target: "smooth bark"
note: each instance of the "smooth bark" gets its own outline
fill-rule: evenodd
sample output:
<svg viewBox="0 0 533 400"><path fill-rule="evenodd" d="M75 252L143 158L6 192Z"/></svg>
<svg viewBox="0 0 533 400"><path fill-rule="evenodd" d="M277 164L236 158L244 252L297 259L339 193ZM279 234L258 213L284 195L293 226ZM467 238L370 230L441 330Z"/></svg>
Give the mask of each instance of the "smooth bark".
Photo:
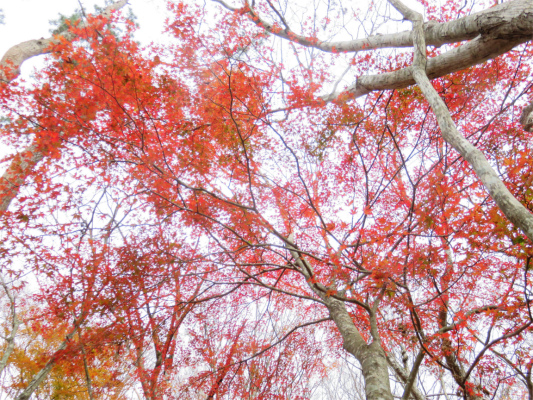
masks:
<svg viewBox="0 0 533 400"><path fill-rule="evenodd" d="M343 348L352 355L359 361L365 384L365 392L367 400L393 400L390 384L387 359L378 337L374 337L372 342L368 345L363 337L355 325L344 303L328 295L326 291L316 285L311 283L313 280L313 270L311 265L304 259L300 255L293 241L292 237L286 238L286 244L300 271L305 276L310 287L324 302L329 312L330 317L336 325L343 339ZM374 332L374 336L379 333Z"/></svg>
<svg viewBox="0 0 533 400"><path fill-rule="evenodd" d="M444 76L487 61L505 53L517 46L530 40L530 38L524 37L505 39L484 36L480 36L475 39L440 55L427 60L426 73L428 78L433 79ZM334 101L352 99L364 96L374 91L399 89L408 87L416 83L413 74L413 67L411 66L396 71L373 75L364 75L357 78L355 83L341 92L335 92L322 98L326 101Z"/></svg>
<svg viewBox="0 0 533 400"><path fill-rule="evenodd" d="M9 300L10 305L11 319L11 330L6 338L7 345L0 360L0 376L7 365L9 358L12 353L14 349L15 342L15 338L19 328L21 322L18 318L15 305L15 298L12 292L5 282L2 276L0 274L0 284L3 288Z"/></svg>
<svg viewBox="0 0 533 400"><path fill-rule="evenodd" d="M421 16L408 9L401 9L404 17L413 21L414 31L414 42L415 48L412 69L412 75L432 109L437 119L443 139L449 144L471 165L489 193L505 216L533 242L533 216L512 194L507 188L481 151L474 146L459 133L446 105L430 82L427 70L430 66L426 57L426 46L422 26ZM389 0L395 7L400 8L398 0Z"/></svg>
<svg viewBox="0 0 533 400"><path fill-rule="evenodd" d="M473 39L480 35L491 34L496 37L533 36L533 3L529 0L515 0L499 4L486 10L445 23L439 23L435 21L429 21L423 25L424 36L426 44L438 47L447 44L456 43ZM277 29L273 23L262 18L256 10L247 3L247 8L234 7L222 0L213 0L231 11L246 10L253 22L270 33L284 39L292 41L307 47L312 47L327 52L334 53L368 51L385 48L404 48L413 46L413 31L402 31L397 33L372 35L364 38L346 41L325 41L315 38L310 38L293 31L287 26L282 29Z"/></svg>
<svg viewBox="0 0 533 400"><path fill-rule="evenodd" d="M0 178L0 212L6 211L24 183L35 167L46 155L39 147L39 143L35 140L31 144L13 158L5 173ZM20 74L20 68L24 62L36 56L41 55L48 54L51 50L52 45L60 42L61 38L69 40L73 40L73 34L68 31L60 35L22 42L10 48L5 54L0 61L0 84L6 84L17 78ZM106 17L110 17L112 12L121 8L127 4L127 0L122 0L113 3L104 9L101 15Z"/></svg>
<svg viewBox="0 0 533 400"><path fill-rule="evenodd" d="M412 68L413 76L436 116L443 138L470 163L500 208L515 225L520 227L533 242L533 217L525 207L517 201L504 185L481 152L466 140L458 131L445 104L431 84L426 73L427 60L426 55L426 45L422 28L423 20L422 15L410 9L399 0L388 0L406 19L411 21L413 25L414 58ZM442 346L448 368L449 368L456 383L463 389L465 397L470 400L475 400L483 398L479 394L470 390L467 386L468 375L463 368L453 351L451 340L444 337L442 341ZM446 324L447 304L443 304L440 311L439 319L442 329ZM451 256L448 250L448 263L452 263Z"/></svg>
<svg viewBox="0 0 533 400"><path fill-rule="evenodd" d="M74 36L72 32L67 31L59 35L55 35L51 37L31 40L20 43L11 47L4 55L0 61L0 80L8 82L16 78L20 73L20 68L24 62L36 56L50 53L52 45L60 43L62 39L73 40ZM114 10L120 9L126 5L129 0L121 0L111 4L104 9L100 15L109 18ZM86 26L86 22L81 22L80 27Z"/></svg>

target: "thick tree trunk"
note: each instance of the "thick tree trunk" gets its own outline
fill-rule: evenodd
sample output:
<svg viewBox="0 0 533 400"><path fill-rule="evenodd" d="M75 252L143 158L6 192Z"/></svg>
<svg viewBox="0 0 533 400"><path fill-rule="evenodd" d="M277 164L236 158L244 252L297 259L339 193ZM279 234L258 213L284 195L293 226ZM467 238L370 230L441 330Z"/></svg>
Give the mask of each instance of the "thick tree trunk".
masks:
<svg viewBox="0 0 533 400"><path fill-rule="evenodd" d="M342 336L344 349L354 356L360 363L365 383L365 392L367 400L392 400L393 398L391 390L387 359L384 351L378 341L374 340L371 344L367 344L357 329L343 302L330 297L324 299L332 319L334 321Z"/></svg>
<svg viewBox="0 0 533 400"><path fill-rule="evenodd" d="M325 304L329 312L331 318L336 325L343 339L343 348L351 354L359 361L364 379L366 400L393 400L390 384L388 365L386 355L379 342L378 338L374 338L373 343L368 344L359 332L347 310L345 304L341 301L329 296L317 286L309 283L310 288L320 297ZM290 252L301 272L306 278L307 282L312 282L313 271L312 267L305 259L301 258L291 236L285 240ZM379 334L375 331L374 335Z"/></svg>

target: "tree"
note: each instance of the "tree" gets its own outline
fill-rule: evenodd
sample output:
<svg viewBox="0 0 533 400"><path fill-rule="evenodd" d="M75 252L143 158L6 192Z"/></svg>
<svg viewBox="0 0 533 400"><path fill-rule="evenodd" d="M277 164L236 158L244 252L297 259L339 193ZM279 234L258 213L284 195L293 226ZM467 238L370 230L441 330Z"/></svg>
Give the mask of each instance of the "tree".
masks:
<svg viewBox="0 0 533 400"><path fill-rule="evenodd" d="M3 59L2 107L7 118L2 129L5 141L19 152L6 158L7 169L1 181L4 273L20 277L21 270L33 272L38 283L39 318L50 332L58 317L72 328L48 364L47 374L62 359L83 359L86 371L89 350L114 348L130 366L145 398L307 398L330 367L329 361L349 354L358 362L367 400L457 395L466 399L505 398L513 390L533 400L531 344L531 275L533 229L532 94L531 72L533 5L529 0L514 0L503 3L422 2L413 8L397 0L370 3L366 14L342 4L257 1L230 4L220 0L206 7L171 1L167 31L173 41L165 47L141 47L132 39L133 25L127 22L124 36L114 36L109 24L121 21L112 11L126 2L113 3L103 14L72 23L67 32L36 43L38 50L28 53L12 50ZM50 61L28 88L17 83L18 68L26 58L47 51ZM103 349L94 362L112 363ZM398 33L381 33L392 23ZM11 336L18 315L12 310Z"/></svg>

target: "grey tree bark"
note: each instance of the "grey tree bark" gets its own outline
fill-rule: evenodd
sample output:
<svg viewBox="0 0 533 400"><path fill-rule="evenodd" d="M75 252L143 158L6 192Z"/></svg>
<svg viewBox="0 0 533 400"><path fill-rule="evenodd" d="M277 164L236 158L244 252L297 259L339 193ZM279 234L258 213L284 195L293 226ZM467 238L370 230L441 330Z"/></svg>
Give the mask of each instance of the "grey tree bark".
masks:
<svg viewBox="0 0 533 400"><path fill-rule="evenodd" d="M435 113L444 139L457 150L472 167L506 217L533 242L533 216L509 191L482 153L459 133L444 103L432 86L430 80L492 59L530 40L533 36L533 2L529 0L512 0L483 11L447 23L423 22L421 16L414 13L397 0L389 0L408 19L413 20L414 30L342 42L312 41L287 27L280 31L251 7L247 12L267 31L284 39L327 52L344 52L368 51L384 48L415 47L415 59L412 66L396 71L382 74L361 76L343 92L336 92L322 97L326 101L338 101L357 98L374 91L404 88L417 83ZM360 362L365 380L365 392L368 400L392 400L389 378L388 364L406 384L410 375L389 359L382 348L377 330L373 330L371 344L367 343L355 325L342 299L327 295L327 288L309 282L309 286L325 304L343 339L343 347ZM6 211L33 168L46 156L33 144L18 155L0 179L0 210ZM49 38L24 42L8 50L0 62L0 66L5 67L0 73L0 79L7 83L20 74L20 66L27 60L35 56L47 53L49 46L57 39ZM313 272L311 267L300 254L292 239L288 238L286 242L297 267L310 282ZM469 41L432 59L426 59L426 46L439 46L463 41ZM35 378L19 399L28 399L53 366L52 360ZM521 120L524 129L533 130L533 104L524 109ZM105 12L123 7L128 1L124 0L111 4ZM231 10L238 10L221 0L214 0ZM372 307L367 307L370 319L376 318ZM421 395L414 386L411 393L418 399Z"/></svg>
<svg viewBox="0 0 533 400"><path fill-rule="evenodd" d="M15 297L11 290L4 280L3 276L0 274L0 285L4 290L8 298L10 306L11 320L11 329L9 333L5 338L7 345L2 356L0 360L0 377L7 365L8 360L14 349L16 336L21 322L18 317L16 308Z"/></svg>
<svg viewBox="0 0 533 400"><path fill-rule="evenodd" d="M402 13L405 18L413 21L414 31L413 39L415 48L412 69L412 75L435 114L444 140L460 153L467 162L471 165L493 199L501 210L514 225L522 230L533 243L533 216L510 192L489 163L483 153L464 138L458 131L445 104L431 84L426 70L427 64L425 37L423 29L423 20L421 15L409 9L398 0L389 0L392 5Z"/></svg>
<svg viewBox="0 0 533 400"><path fill-rule="evenodd" d="M7 210L12 201L17 195L21 186L22 186L33 169L46 155L42 151L38 149L38 144L35 142L16 155L4 174L0 178L0 212ZM50 47L54 44L59 43L61 37L71 40L73 39L72 33L68 31L58 36L27 41L18 44L10 48L4 55L0 61L0 84L6 84L17 78L20 74L21 67L24 62L36 56L47 54L50 52ZM102 15L108 18L114 10L121 9L127 4L128 0L120 0L109 5L103 10Z"/></svg>
<svg viewBox="0 0 533 400"><path fill-rule="evenodd" d="M327 289L331 289L338 293L335 287L326 288L319 284L312 284L314 274L312 266L301 256L291 236L285 239L286 245L295 261L294 261L301 273L305 276L310 288L319 296L326 306L332 319L340 332L343 340L343 348L355 357L360 363L365 383L366 400L393 400L389 377L387 357L381 345L379 333L376 327L376 311L379 301L375 302L372 308L367 308L373 329L371 329L372 341L368 344L355 325L348 311L344 302L329 295Z"/></svg>
<svg viewBox="0 0 533 400"><path fill-rule="evenodd" d="M326 52L341 51L351 52L373 50L381 48L414 46L419 49L425 49L423 54L417 49L418 59L412 66L392 72L358 77L354 83L342 92L336 92L322 97L326 101L345 101L363 96L375 91L404 88L417 83L435 113L444 138L471 165L493 199L511 223L521 230L533 242L533 215L512 195L481 151L467 141L458 131L444 103L432 86L429 80L487 61L505 53L517 46L533 39L533 3L529 0L512 0L483 11L446 23L420 22L414 30L393 34L373 36L362 39L341 42L311 41L291 30L285 22L285 30L274 29L274 25L263 18L250 6L248 11L254 22L272 34L308 47L316 48ZM427 60L425 50L427 45L439 46L445 44L461 42L467 40L471 41ZM523 110L521 122L525 130L533 130L533 104ZM221 0L214 0L230 10L238 10Z"/></svg>
<svg viewBox="0 0 533 400"><path fill-rule="evenodd" d="M18 154L14 158L4 174L0 178L0 212L6 211L33 169L46 155L38 149L38 145L35 141ZM58 36L23 42L10 48L4 55L0 61L0 84L8 84L20 75L20 68L24 62L36 56L49 54L51 45L60 41ZM35 375L30 383L17 398L17 400L28 400L57 363L53 355L43 368ZM0 362L0 373L3 371L13 350L15 337L20 324L14 306L14 300L10 297L13 307L13 321L11 334L6 338L8 345ZM124 7L129 0L120 0L109 5L102 12L102 16L109 17L113 11ZM74 329L66 337L56 351L64 350L78 329ZM72 33L66 32L60 35L68 40L73 39ZM9 297L11 295L2 279L1 283Z"/></svg>
<svg viewBox="0 0 533 400"><path fill-rule="evenodd" d="M413 47L415 54L413 65L393 72L358 76L354 83L341 92L335 92L321 97L325 101L349 101L375 91L399 89L417 84L435 114L444 139L470 164L490 195L511 223L517 227L533 242L533 215L512 195L482 152L466 140L458 131L445 104L431 84L430 80L479 64L503 54L533 38L533 2L529 0L512 0L483 11L446 23L424 22L421 15L415 13L397 0L388 0L405 18L413 22L413 30L384 35L376 35L356 40L336 42L310 39L293 31L285 20L279 16L285 29L281 29L261 15L248 1L243 9L234 7L222 0L213 0L227 9L247 13L256 24L272 34L286 40L327 52L351 52L368 51L385 48ZM333 297L325 296L327 289L310 284L311 289L322 299L343 338L344 348L360 362L365 381L367 399L392 399L388 374L387 357L379 344L379 336L373 336L372 344L367 344L353 322L343 302ZM423 397L416 387L410 374L389 356L388 361L395 373L406 386L405 398L412 397L419 399ZM310 266L300 255L290 237L286 242L298 267L310 283L313 273ZM426 47L463 42L468 41L429 60L426 56ZM533 103L523 110L520 122L525 130L531 131L533 127ZM471 394L469 398L476 399L476 394Z"/></svg>

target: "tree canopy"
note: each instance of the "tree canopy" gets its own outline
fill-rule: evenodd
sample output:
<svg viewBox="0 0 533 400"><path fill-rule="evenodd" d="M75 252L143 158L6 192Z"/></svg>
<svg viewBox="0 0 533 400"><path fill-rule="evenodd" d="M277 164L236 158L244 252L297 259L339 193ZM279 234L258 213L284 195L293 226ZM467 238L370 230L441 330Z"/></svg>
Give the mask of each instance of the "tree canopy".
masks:
<svg viewBox="0 0 533 400"><path fill-rule="evenodd" d="M463 398L467 400L533 398L532 366L533 172L533 93L532 70L533 4L530 0L490 1L427 1L373 0L359 4L341 1L258 0L168 1L167 43L143 45L135 41L136 24L123 11L128 1L121 0L91 14L82 9L48 37L15 44L0 61L1 137L5 148L0 186L0 281L3 305L0 387L8 398L107 399L251 399L362 398L368 400ZM34 56L46 56L46 64L30 78L21 76L20 65Z"/></svg>

